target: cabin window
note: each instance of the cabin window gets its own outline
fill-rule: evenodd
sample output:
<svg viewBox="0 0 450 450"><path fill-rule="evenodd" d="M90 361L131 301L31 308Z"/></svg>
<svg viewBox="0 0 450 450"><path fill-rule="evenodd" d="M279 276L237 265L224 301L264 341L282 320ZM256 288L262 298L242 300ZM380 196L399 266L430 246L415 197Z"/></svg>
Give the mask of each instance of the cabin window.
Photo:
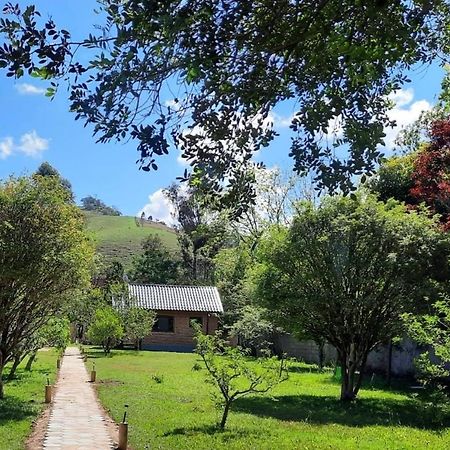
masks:
<svg viewBox="0 0 450 450"><path fill-rule="evenodd" d="M155 332L174 332L174 317L172 316L157 316L152 331Z"/></svg>

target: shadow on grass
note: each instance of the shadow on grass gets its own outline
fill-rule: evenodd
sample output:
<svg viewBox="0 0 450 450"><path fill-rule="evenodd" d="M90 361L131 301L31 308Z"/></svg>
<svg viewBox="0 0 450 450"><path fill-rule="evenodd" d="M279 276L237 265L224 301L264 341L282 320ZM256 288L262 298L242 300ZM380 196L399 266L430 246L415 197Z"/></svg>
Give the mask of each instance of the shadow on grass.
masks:
<svg viewBox="0 0 450 450"><path fill-rule="evenodd" d="M25 402L15 397L6 396L4 399L0 399L0 427L6 423L10 421L17 421L25 419L35 415L35 407L32 402Z"/></svg>
<svg viewBox="0 0 450 450"><path fill-rule="evenodd" d="M389 399L358 399L355 403L346 404L339 401L336 397L304 395L296 396L279 396L271 398L265 397L249 397L236 400L233 410L265 417L270 417L285 421L302 421L323 425L333 423L349 426L360 427L376 425L389 426L406 426L434 430L439 430L450 426L450 414L441 413L439 406L428 405L413 399L409 400L397 401Z"/></svg>
<svg viewBox="0 0 450 450"><path fill-rule="evenodd" d="M92 348L92 349L85 350L85 354L86 354L88 358L96 359L105 358L112 358L116 356L137 356L142 353L141 352L134 350L111 350L110 354L105 354L103 350L101 349Z"/></svg>
<svg viewBox="0 0 450 450"><path fill-rule="evenodd" d="M226 441L243 438L252 435L261 435L261 431L248 430L244 429L225 428L224 430L220 429L218 425L202 425L204 426L190 427L184 427L176 428L163 434L164 437L175 436L192 436L198 434L212 435L219 434L223 436L223 440Z"/></svg>

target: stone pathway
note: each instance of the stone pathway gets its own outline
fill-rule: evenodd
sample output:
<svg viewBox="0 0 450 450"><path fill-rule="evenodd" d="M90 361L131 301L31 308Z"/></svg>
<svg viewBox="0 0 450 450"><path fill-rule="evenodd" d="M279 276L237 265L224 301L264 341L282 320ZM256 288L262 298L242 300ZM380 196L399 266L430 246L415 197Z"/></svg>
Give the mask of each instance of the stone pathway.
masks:
<svg viewBox="0 0 450 450"><path fill-rule="evenodd" d="M106 450L114 448L106 425L104 417L97 403L94 388L90 385L87 371L78 348L69 346L65 352L54 397L48 426L43 446L44 450L56 449L73 450Z"/></svg>

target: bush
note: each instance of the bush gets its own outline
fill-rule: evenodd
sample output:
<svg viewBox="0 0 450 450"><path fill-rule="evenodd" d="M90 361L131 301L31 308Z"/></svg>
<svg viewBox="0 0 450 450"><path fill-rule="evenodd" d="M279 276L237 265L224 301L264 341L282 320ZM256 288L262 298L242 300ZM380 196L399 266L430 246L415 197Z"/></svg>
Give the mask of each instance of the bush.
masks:
<svg viewBox="0 0 450 450"><path fill-rule="evenodd" d="M101 345L106 355L109 354L112 347L116 345L119 340L124 336L124 330L120 318L116 311L111 307L107 306L96 310L94 319L88 330L87 335L88 339L93 343L97 345Z"/></svg>

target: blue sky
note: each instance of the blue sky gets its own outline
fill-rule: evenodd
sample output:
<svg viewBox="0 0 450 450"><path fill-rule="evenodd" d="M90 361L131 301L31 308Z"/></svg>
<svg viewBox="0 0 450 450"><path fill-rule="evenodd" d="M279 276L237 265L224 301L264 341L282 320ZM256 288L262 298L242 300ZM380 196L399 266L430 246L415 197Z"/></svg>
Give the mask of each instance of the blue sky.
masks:
<svg viewBox="0 0 450 450"><path fill-rule="evenodd" d="M175 150L159 161L160 171L147 173L140 171L135 163L138 155L133 144L96 144L89 128L83 128L83 123L74 121L74 115L68 112L68 103L63 89L52 102L42 94L45 84L26 78L15 80L6 77L4 71L0 75L0 96L2 107L0 111L0 178L31 173L44 161L48 161L70 180L78 200L87 195L95 195L107 203L116 206L126 215L135 215L144 208L147 213L164 220L169 221L169 210L160 190L169 185L185 169L178 157L179 153ZM412 83L396 95L397 106L392 112L392 117L398 121L400 126L412 122L422 110L428 108L435 103L443 73L441 68L433 66L426 70L422 68L410 73ZM93 29L92 25L100 20L93 12L96 2L92 0L75 1L65 0L36 0L34 3L42 13L52 15L58 27L69 29L75 38L83 37ZM273 112L275 126L281 135L268 149L264 149L258 157L269 166L276 165L287 170L293 165L288 155L289 144L288 120L293 111L282 105ZM387 145L390 152L397 130L388 130ZM30 4L22 0L21 5Z"/></svg>

